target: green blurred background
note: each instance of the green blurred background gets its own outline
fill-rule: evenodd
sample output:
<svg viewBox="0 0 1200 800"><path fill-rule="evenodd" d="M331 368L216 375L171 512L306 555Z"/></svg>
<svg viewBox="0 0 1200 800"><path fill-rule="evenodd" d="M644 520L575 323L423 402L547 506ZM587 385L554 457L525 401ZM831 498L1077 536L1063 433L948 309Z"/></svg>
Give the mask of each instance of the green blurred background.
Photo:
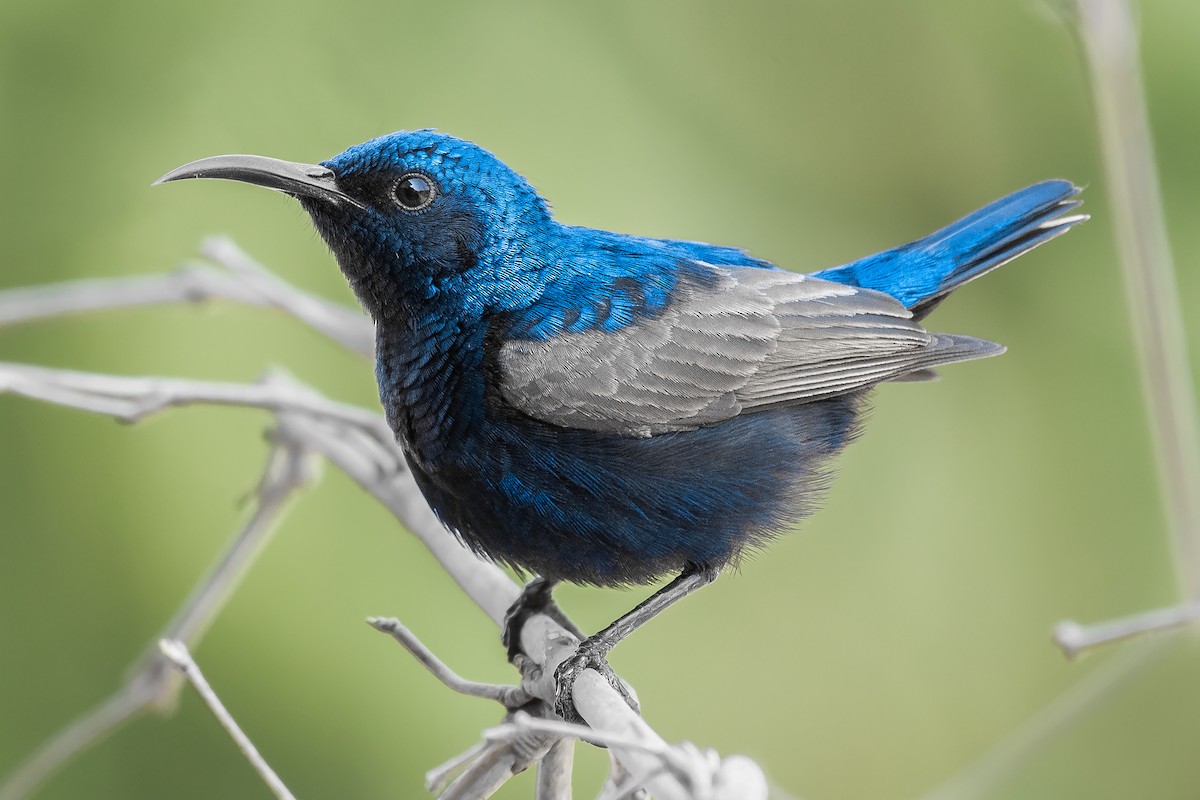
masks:
<svg viewBox="0 0 1200 800"><path fill-rule="evenodd" d="M638 687L648 720L667 737L754 756L788 792L811 799L917 797L973 762L1122 647L1068 664L1047 640L1051 625L1065 617L1096 621L1176 601L1083 67L1069 32L1038 0L760 3L311 3L210 0L203 4L8 0L0 1L0 227L4 254L0 287L167 270L192 256L204 235L221 231L299 286L350 303L340 275L296 204L255 188L216 183L149 188L161 172L199 156L240 151L313 162L390 130L432 126L480 142L531 179L568 223L740 245L795 270L811 271L915 238L1014 188L1055 175L1086 184L1090 224L956 295L931 323L1008 344L1005 358L949 368L939 383L881 388L867 433L845 456L826 508L804 527L620 646L613 664ZM266 414L243 410L183 409L137 427L12 397L0 397L0 775L77 714L110 693L246 514L244 502L264 463ZM422 772L473 743L498 710L443 690L408 657L361 622L369 614L398 615L459 672L481 680L511 680L495 631L412 538L340 473L328 469L323 483L305 495L196 652L211 681L285 780L302 797L422 797ZM152 309L0 329L0 359L98 371L248 381L276 363L339 399L375 407L371 368L288 319L258 309ZM1177 636L1163 656L995 782L996 798L1200 796L1200 648ZM39 798L263 797L267 792L190 692L173 718L143 717L77 759ZM1199 3L1161 1L1142 8L1148 93L1193 353L1200 353L1200 228ZM559 600L586 630L602 626L642 593L565 588ZM605 756L581 746L577 783L598 787ZM501 797L530 797L533 782L523 775Z"/></svg>

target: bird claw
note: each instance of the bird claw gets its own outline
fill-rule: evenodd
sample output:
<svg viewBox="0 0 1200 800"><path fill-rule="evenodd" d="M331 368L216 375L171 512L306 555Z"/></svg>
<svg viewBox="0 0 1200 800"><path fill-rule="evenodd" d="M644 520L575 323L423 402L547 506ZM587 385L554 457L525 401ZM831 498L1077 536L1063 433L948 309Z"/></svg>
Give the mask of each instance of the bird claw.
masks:
<svg viewBox="0 0 1200 800"><path fill-rule="evenodd" d="M572 622L566 617L553 600L552 591L556 582L538 576L526 584L517 600L508 608L504 619L501 640L507 651L507 657L510 663L515 663L518 657L522 655L521 636L524 625L530 618L538 614L544 614L581 640L586 638Z"/></svg>
<svg viewBox="0 0 1200 800"><path fill-rule="evenodd" d="M545 614L582 641L575 652L555 668L555 711L567 722L584 723L574 704L572 692L575 679L586 669L595 669L618 691L635 712L639 712L639 706L624 683L613 672L605 658L612 644L600 637L585 637L579 630L561 611L552 599L552 591L556 582L539 577L528 582L519 597L506 612L501 639L506 648L509 661L517 665L525 656L521 644L521 634L526 621L538 614Z"/></svg>
<svg viewBox="0 0 1200 800"><path fill-rule="evenodd" d="M593 637L582 641L575 653L559 664L554 673L555 683L555 712L567 723L586 724L576 708L573 698L573 686L575 681L584 670L592 669L600 673L621 696L635 713L640 713L639 705L621 679L617 677L607 662L606 657L609 648L605 643Z"/></svg>

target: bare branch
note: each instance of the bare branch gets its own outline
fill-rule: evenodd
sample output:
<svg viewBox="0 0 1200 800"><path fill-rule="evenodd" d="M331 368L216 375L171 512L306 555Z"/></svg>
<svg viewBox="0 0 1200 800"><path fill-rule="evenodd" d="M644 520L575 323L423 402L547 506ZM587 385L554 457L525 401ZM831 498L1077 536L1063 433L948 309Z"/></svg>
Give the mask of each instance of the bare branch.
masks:
<svg viewBox="0 0 1200 800"><path fill-rule="evenodd" d="M178 303L199 304L221 300L282 310L353 352L370 358L374 352L374 327L370 320L357 310L310 295L268 272L226 237L213 237L202 245L202 253L223 270L200 263L185 264L169 274L83 280L43 286L11 289L0 292L0 327L84 313Z"/></svg>
<svg viewBox="0 0 1200 800"><path fill-rule="evenodd" d="M284 311L352 351L370 357L374 356L374 327L370 320L359 311L315 297L298 289L264 268L227 237L210 237L202 244L201 251L205 257L227 269L258 294L264 303Z"/></svg>
<svg viewBox="0 0 1200 800"><path fill-rule="evenodd" d="M292 381L283 380L279 371L267 374L255 385L150 377L124 377L57 369L0 361L0 393L13 393L55 404L112 416L123 422L137 422L170 408L194 405L227 405L259 408L276 412L291 412L331 419L359 429L384 442L391 442L392 434L380 416L357 406L332 401Z"/></svg>
<svg viewBox="0 0 1200 800"><path fill-rule="evenodd" d="M1173 262L1166 230L1140 69L1136 26L1128 0L1072 0L1073 14L1087 57L1117 239L1151 431L1164 507L1173 541L1180 587L1185 598L1200 599L1200 456L1200 426Z"/></svg>
<svg viewBox="0 0 1200 800"><path fill-rule="evenodd" d="M160 637L197 643L265 545L286 508L287 500L314 478L312 460L291 446L277 446L272 449L257 491L258 502L252 515L162 632ZM82 716L46 743L0 785L0 800L19 800L30 795L47 779L76 755L95 744L141 712L151 710L165 712L174 708L181 684L177 673L170 668L158 647L148 651L136 664L124 686L95 709Z"/></svg>
<svg viewBox="0 0 1200 800"><path fill-rule="evenodd" d="M1157 461L1163 501L1172 538L1179 585L1192 604L1140 614L1089 627L1067 620L1056 627L1053 639L1068 657L1102 643L1182 625L1196 619L1200 578L1200 446L1191 376L1160 194L1139 65L1136 27L1128 0L1064 0L1059 4L1077 32L1087 58L1124 279L1142 375L1142 383ZM931 799L990 796L1001 782L1033 754L1038 753L1170 648L1159 642L1121 654L1087 675L963 770L924 797Z"/></svg>
<svg viewBox="0 0 1200 800"><path fill-rule="evenodd" d="M80 716L56 734L6 778L0 786L0 800L23 800L33 794L44 782L78 754L98 743L151 705L157 695L156 689L134 680L93 709Z"/></svg>
<svg viewBox="0 0 1200 800"><path fill-rule="evenodd" d="M366 622L377 630L390 635L418 660L420 664L451 690L464 695L493 700L502 704L508 709L519 708L535 699L520 686L489 684L468 681L455 673L431 651L410 631L395 618L369 617Z"/></svg>
<svg viewBox="0 0 1200 800"><path fill-rule="evenodd" d="M317 465L308 454L285 443L273 447L256 491L257 503L252 515L191 594L165 629L161 638L178 639L191 646L195 646L266 545L286 510L287 503L302 489L312 484L318 477Z"/></svg>
<svg viewBox="0 0 1200 800"><path fill-rule="evenodd" d="M569 738L559 738L550 748L539 764L535 796L535 800L571 800L574 747L574 740Z"/></svg>
<svg viewBox="0 0 1200 800"><path fill-rule="evenodd" d="M646 800L649 796L643 786L644 782L631 774L610 750L609 756L611 764L608 777L596 800Z"/></svg>
<svg viewBox="0 0 1200 800"><path fill-rule="evenodd" d="M441 791L446 787L456 773L460 772L468 765L484 755L487 750L494 746L481 741L462 753L457 755L440 765L428 771L425 776L426 789L431 793L440 795Z"/></svg>
<svg viewBox="0 0 1200 800"><path fill-rule="evenodd" d="M1100 710L1106 701L1170 652L1172 641L1164 639L1142 647L1125 649L1093 670L1060 694L1025 722L1010 732L975 760L932 790L922 796L922 800L955 800L994 797L1005 780L1029 760L1045 753L1050 744L1088 716Z"/></svg>
<svg viewBox="0 0 1200 800"><path fill-rule="evenodd" d="M508 738L504 747L496 747L491 741L475 747L428 774L425 779L431 791L437 791L458 769L463 769L463 775L447 789L447 796L454 796L450 789L464 797L485 796L540 758L552 756L550 763L542 763L539 769L538 796L551 800L562 797L570 798L571 748L539 735ZM508 686L470 682L458 676L397 620L371 617L366 621L377 630L389 634L447 687L459 693L500 702L510 713L519 708L535 705L550 714L548 704L539 701L522 686ZM560 791L565 781L566 795Z"/></svg>
<svg viewBox="0 0 1200 800"><path fill-rule="evenodd" d="M1167 631L1196 623L1200 618L1200 601L1192 603L1144 612L1087 626L1070 620L1060 622L1054 629L1052 640L1071 660L1089 649L1147 633Z"/></svg>
<svg viewBox="0 0 1200 800"><path fill-rule="evenodd" d="M0 362L0 393L8 392L134 422L171 407L204 404L256 407L288 415L278 421L277 439L303 450L308 447L330 459L362 485L428 546L437 558L483 610L498 624L520 591L499 568L476 557L450 536L428 507L404 465L403 456L381 416L356 406L331 401L276 370L254 385L150 377L129 378ZM296 415L327 423L323 425L303 425Z"/></svg>
<svg viewBox="0 0 1200 800"><path fill-rule="evenodd" d="M235 278L205 264L187 264L168 274L84 280L32 287L11 289L0 292L0 327L83 313L177 303L200 304L219 299L246 304L266 306L270 303L258 293Z"/></svg>
<svg viewBox="0 0 1200 800"><path fill-rule="evenodd" d="M165 657L186 677L255 770L279 800L296 800L278 776L262 757L255 746L238 725L209 684L183 642L178 640L162 639L159 645Z"/></svg>
<svg viewBox="0 0 1200 800"><path fill-rule="evenodd" d="M324 456L361 486L388 510L427 547L443 567L477 605L499 626L506 611L521 591L505 573L493 564L481 560L450 535L428 506L411 476L404 467L403 454L394 443L384 444L374 437L357 439L346 436L344 426L315 417L308 419L291 418L281 422L277 433L279 440L291 442L304 449Z"/></svg>
<svg viewBox="0 0 1200 800"><path fill-rule="evenodd" d="M597 733L593 728L559 721L539 718L517 711L508 722L484 732L486 741L503 741L532 732L594 740L617 752L626 751L625 764L633 763L644 770L646 778L635 781L636 786L647 784L655 795L665 798L750 798L767 796L767 786L764 778L756 766L746 770L747 758L735 756L723 760L713 751L699 749L689 743L669 745L646 728L631 735L617 733ZM585 673L589 680L605 680L599 674L590 670ZM659 782L668 771L675 780L670 782ZM630 754L638 754L638 758L629 758Z"/></svg>
<svg viewBox="0 0 1200 800"><path fill-rule="evenodd" d="M499 742L486 744L472 764L439 795L439 800L481 800L491 796L513 777L527 769L530 764L544 756L553 740L548 740L541 737L529 737L520 751L512 747L510 742Z"/></svg>

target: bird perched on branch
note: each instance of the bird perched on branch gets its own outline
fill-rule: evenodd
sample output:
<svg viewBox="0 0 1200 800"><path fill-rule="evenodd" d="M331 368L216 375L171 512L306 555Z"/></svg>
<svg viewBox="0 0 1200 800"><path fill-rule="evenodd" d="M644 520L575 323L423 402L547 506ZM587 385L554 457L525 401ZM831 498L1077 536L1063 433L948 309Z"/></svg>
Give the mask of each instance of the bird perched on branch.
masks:
<svg viewBox="0 0 1200 800"><path fill-rule="evenodd" d="M1064 180L1045 181L1016 192L921 240L808 276L787 272L737 249L695 242L638 237L558 223L536 191L518 174L475 144L427 130L395 133L355 146L317 166L246 155L217 156L186 164L159 179L225 178L277 189L298 199L329 246L359 300L376 322L378 384L383 408L420 489L441 520L473 551L537 575L511 614L507 638L511 656L519 649L518 627L530 611L553 610L549 592L558 580L609 586L644 583L670 573L680 577L605 630L587 639L559 672L559 713L574 718L569 683L583 666L605 669L603 657L616 641L676 600L710 580L747 549L765 544L813 508L829 460L855 436L865 396L879 382L927 379L942 365L1000 354L1002 346L967 336L929 332L920 322L950 292L1087 219L1074 213L1079 189Z"/></svg>

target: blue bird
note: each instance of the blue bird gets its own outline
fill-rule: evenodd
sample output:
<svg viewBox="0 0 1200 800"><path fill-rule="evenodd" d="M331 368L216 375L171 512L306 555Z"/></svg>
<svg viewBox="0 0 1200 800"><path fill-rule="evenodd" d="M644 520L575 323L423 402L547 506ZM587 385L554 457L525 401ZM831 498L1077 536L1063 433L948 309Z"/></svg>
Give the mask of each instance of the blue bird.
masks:
<svg viewBox="0 0 1200 800"><path fill-rule="evenodd" d="M562 224L526 180L480 146L438 132L424 130L383 135L314 166L243 154L189 162L159 179L226 178L277 189L298 199L331 249L355 294L376 323L378 384L382 406L420 489L443 523L477 553L536 575L512 613L506 634L511 657L519 651L519 626L533 610L557 614L549 595L558 580L606 586L646 583L669 573L679 577L608 628L587 639L558 672L559 713L574 719L570 682L583 666L605 669L604 656L617 641L679 598L710 581L748 549L765 544L810 512L827 482L828 461L855 437L868 391L880 382L928 379L942 365L1000 354L1002 346L972 337L930 332L919 321L953 290L1068 230L1087 216L1072 213L1079 189L1065 180L1048 180L1016 192L921 240L808 276L786 272L739 249L696 242L646 238Z"/></svg>

